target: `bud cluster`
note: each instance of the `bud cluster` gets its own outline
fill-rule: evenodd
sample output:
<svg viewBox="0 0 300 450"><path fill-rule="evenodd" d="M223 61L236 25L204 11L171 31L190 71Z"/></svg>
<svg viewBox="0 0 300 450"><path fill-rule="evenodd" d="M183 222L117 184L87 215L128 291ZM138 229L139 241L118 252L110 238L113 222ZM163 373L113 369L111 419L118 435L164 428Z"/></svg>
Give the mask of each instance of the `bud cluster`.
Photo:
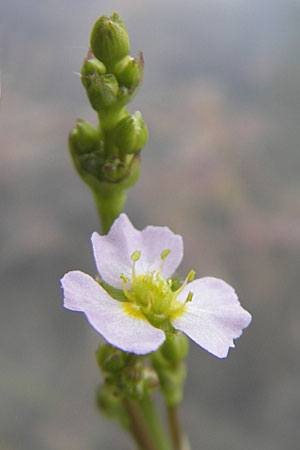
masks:
<svg viewBox="0 0 300 450"><path fill-rule="evenodd" d="M96 353L96 358L99 368L105 373L105 384L114 387L116 393L117 390L119 396L123 396L138 400L141 400L144 396L149 395L157 388L159 387L159 381L157 375L153 369L147 366L134 354L124 352L108 344L104 344L99 347Z"/></svg>
<svg viewBox="0 0 300 450"><path fill-rule="evenodd" d="M83 63L80 76L92 108L98 113L99 123L97 129L86 121L79 119L69 137L69 144L71 153L76 169L84 180L93 189L95 183L121 183L127 178L126 188L133 184L137 177L134 173L132 183L128 182L132 173L134 164L132 159L138 159L138 153L146 144L148 136L147 128L139 111L131 115L124 105L129 103L137 92L141 84L143 75L143 58L141 52L138 58L129 57L130 44L128 34L123 22L116 12L109 17L103 15L97 20L92 29L90 39L90 47L88 54Z"/></svg>

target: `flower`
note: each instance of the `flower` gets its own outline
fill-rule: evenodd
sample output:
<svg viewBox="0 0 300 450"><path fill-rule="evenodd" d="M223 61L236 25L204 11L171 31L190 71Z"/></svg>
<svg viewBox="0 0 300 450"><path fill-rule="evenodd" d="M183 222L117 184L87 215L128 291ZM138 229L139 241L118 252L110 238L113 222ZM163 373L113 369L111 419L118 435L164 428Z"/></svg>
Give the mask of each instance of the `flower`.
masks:
<svg viewBox="0 0 300 450"><path fill-rule="evenodd" d="M167 227L149 226L141 231L135 229L126 214L121 214L115 221L107 235L102 236L94 232L91 237L95 261L100 278L100 282L80 271L70 271L60 280L64 293L64 305L67 309L84 312L91 325L112 345L125 351L141 355L156 351L164 341L167 333L183 332L200 346L221 359L227 356L229 348L234 347L234 341L251 322L251 315L241 307L234 289L222 280L210 277L193 280L195 272L191 270L181 286L175 291L171 277L181 262L183 254L183 242L181 236L175 234Z"/></svg>

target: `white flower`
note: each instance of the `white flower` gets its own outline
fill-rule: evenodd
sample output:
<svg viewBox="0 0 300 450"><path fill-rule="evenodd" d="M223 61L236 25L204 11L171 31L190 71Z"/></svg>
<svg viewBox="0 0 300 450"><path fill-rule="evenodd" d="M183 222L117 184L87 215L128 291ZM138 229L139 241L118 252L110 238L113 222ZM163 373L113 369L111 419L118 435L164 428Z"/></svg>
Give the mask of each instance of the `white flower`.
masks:
<svg viewBox="0 0 300 450"><path fill-rule="evenodd" d="M112 345L125 351L141 355L157 350L164 341L166 332L182 331L199 345L219 358L227 357L229 347L234 347L234 341L251 322L251 315L241 307L234 289L222 280L210 277L193 280L194 272L189 273L184 283L175 291L171 289L172 282L170 278L180 264L183 254L183 242L181 236L175 234L166 227L147 226L142 232L135 229L126 215L122 213L113 224L108 235L101 236L95 232L91 235L94 257L102 285L90 276L80 271L70 271L60 280L64 293L64 306L69 309L84 312L91 325Z"/></svg>

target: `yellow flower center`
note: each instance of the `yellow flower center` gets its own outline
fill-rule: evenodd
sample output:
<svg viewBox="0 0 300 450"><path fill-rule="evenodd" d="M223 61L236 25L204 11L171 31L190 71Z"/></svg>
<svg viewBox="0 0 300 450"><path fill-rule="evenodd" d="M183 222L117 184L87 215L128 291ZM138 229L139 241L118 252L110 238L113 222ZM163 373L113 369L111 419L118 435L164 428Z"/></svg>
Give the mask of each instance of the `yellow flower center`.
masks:
<svg viewBox="0 0 300 450"><path fill-rule="evenodd" d="M132 263L132 277L130 289L126 287L130 280L121 273L121 278L123 281L123 291L128 301L123 303L124 311L128 314L137 318L146 318L151 322L156 324L167 319L171 320L181 315L186 310L186 303L192 300L193 293L189 292L184 303L177 301L176 299L187 283L194 279L195 272L191 270L180 288L175 291L172 290L172 280L164 277L161 272L162 272L165 259L170 254L171 250L167 249L161 253L161 264L159 269L154 271L150 271L144 274L136 276L135 265L140 258L142 252L136 251L131 255Z"/></svg>

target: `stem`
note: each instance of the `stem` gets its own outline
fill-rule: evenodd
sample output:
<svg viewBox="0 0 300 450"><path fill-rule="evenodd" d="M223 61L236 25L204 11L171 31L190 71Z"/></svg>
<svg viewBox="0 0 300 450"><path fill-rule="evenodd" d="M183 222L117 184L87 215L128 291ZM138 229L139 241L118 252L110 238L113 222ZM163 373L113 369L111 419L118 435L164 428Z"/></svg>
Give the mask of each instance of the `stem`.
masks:
<svg viewBox="0 0 300 450"><path fill-rule="evenodd" d="M157 450L154 444L152 437L149 432L147 425L140 408L138 402L135 401L128 398L124 398L124 404L130 418L132 430L132 433L140 449L141 450Z"/></svg>
<svg viewBox="0 0 300 450"><path fill-rule="evenodd" d="M123 209L124 204L126 199L126 195L125 190L117 188L116 185L112 185L112 187L108 188L103 187L101 191L100 190L96 193L94 193L94 197L98 213L100 217L102 226L102 232L106 235L115 219L119 216Z"/></svg>
<svg viewBox="0 0 300 450"><path fill-rule="evenodd" d="M169 426L170 431L172 438L173 443L175 450L182 450L183 432L182 434L179 418L178 409L177 405L173 405L171 406L167 406L167 411Z"/></svg>
<svg viewBox="0 0 300 450"><path fill-rule="evenodd" d="M117 156L119 152L114 143L114 129L116 125L128 112L126 108L122 107L117 109L108 110L105 114L101 113L98 114L99 125L99 129L102 131L104 140L104 150L106 157L110 157Z"/></svg>
<svg viewBox="0 0 300 450"><path fill-rule="evenodd" d="M147 423L153 439L158 450L172 450L172 447L167 436L166 435L161 423L160 419L158 418L155 406L153 402L149 396L145 396L139 403Z"/></svg>

